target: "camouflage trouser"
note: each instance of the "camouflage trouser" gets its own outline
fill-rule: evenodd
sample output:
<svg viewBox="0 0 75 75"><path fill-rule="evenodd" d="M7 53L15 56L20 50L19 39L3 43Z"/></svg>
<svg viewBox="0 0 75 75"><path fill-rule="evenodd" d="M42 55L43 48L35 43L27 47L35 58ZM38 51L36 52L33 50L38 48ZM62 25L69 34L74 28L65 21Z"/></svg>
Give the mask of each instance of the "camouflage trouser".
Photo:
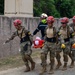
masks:
<svg viewBox="0 0 75 75"><path fill-rule="evenodd" d="M71 52L70 50L72 57L72 61L75 61L75 48L74 50L71 46ZM72 51L72 49L73 49L73 50Z"/></svg>
<svg viewBox="0 0 75 75"><path fill-rule="evenodd" d="M30 56L32 52L30 42L24 42L20 44L21 51L22 59L24 60L25 64L29 63L25 60L27 55Z"/></svg>
<svg viewBox="0 0 75 75"><path fill-rule="evenodd" d="M50 52L50 61L53 63L54 63L53 59L54 60L54 57L55 57L55 48L56 48L56 46L55 43L51 43L46 41L44 44L43 48L42 47L41 56L42 56L42 59L43 59L43 57L45 58L44 60L42 60L42 65L46 65L46 58L44 56L42 56L44 54L44 55L47 55L49 51ZM53 61L53 62L52 61Z"/></svg>
<svg viewBox="0 0 75 75"><path fill-rule="evenodd" d="M73 57L70 49L70 45L68 41L65 45L66 45L66 48L65 49L61 49L61 46L59 45L56 52L56 57L58 61L59 61L61 57L60 56L60 52L64 51L63 52L64 62L67 63L68 61L68 55L73 61Z"/></svg>

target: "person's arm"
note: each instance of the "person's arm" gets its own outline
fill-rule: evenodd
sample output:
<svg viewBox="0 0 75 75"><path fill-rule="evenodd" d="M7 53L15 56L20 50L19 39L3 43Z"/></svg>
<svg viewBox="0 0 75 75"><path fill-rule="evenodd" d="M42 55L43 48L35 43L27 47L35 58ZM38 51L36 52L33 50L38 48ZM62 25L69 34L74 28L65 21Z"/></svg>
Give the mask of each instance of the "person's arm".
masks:
<svg viewBox="0 0 75 75"><path fill-rule="evenodd" d="M71 26L70 29L70 38L71 38L75 35L74 32L73 28Z"/></svg>
<svg viewBox="0 0 75 75"><path fill-rule="evenodd" d="M74 30L73 31L72 27L70 27L70 43L71 45L74 41L75 36L74 38L75 35Z"/></svg>
<svg viewBox="0 0 75 75"><path fill-rule="evenodd" d="M36 35L37 31L38 33L40 29L40 24L42 23L39 23L38 27L34 30L33 35Z"/></svg>
<svg viewBox="0 0 75 75"><path fill-rule="evenodd" d="M26 36L30 37L29 38L29 40L32 46L33 41L33 37L30 32L31 31L26 31Z"/></svg>
<svg viewBox="0 0 75 75"><path fill-rule="evenodd" d="M17 32L14 32L11 37L6 40L5 43L7 43L14 39L17 35Z"/></svg>
<svg viewBox="0 0 75 75"><path fill-rule="evenodd" d="M58 44L58 33L55 27L55 32L54 36L56 37L56 44Z"/></svg>
<svg viewBox="0 0 75 75"><path fill-rule="evenodd" d="M48 27L46 27L44 31L45 36L44 37L45 42L46 41L47 35L46 30L47 32Z"/></svg>

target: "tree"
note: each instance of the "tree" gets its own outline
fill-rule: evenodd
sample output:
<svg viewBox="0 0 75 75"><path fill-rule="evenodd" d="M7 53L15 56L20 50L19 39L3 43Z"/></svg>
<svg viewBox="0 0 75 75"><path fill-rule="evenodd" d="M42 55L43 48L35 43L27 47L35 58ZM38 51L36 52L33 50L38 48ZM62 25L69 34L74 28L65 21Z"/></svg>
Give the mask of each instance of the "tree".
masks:
<svg viewBox="0 0 75 75"><path fill-rule="evenodd" d="M56 2L53 0L34 0L34 16L38 16L42 13L45 13L49 15L53 15L55 17L60 17L60 15L56 9L54 3Z"/></svg>
<svg viewBox="0 0 75 75"><path fill-rule="evenodd" d="M0 0L0 15L4 14L4 0Z"/></svg>
<svg viewBox="0 0 75 75"><path fill-rule="evenodd" d="M75 0L55 0L55 5L57 10L60 14L61 18L62 17L66 16L70 18L71 17L75 14L75 8L74 10L75 4Z"/></svg>

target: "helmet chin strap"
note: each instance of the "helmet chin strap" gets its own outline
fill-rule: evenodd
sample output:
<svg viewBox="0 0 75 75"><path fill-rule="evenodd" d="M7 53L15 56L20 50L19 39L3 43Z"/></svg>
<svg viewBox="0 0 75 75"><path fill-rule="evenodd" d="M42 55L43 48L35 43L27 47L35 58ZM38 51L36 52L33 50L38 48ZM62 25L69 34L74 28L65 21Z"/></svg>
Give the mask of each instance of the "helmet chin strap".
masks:
<svg viewBox="0 0 75 75"><path fill-rule="evenodd" d="M50 24L52 25L48 25L50 29L51 28L53 27L53 23Z"/></svg>
<svg viewBox="0 0 75 75"><path fill-rule="evenodd" d="M22 28L22 26L18 27L18 30L21 30Z"/></svg>

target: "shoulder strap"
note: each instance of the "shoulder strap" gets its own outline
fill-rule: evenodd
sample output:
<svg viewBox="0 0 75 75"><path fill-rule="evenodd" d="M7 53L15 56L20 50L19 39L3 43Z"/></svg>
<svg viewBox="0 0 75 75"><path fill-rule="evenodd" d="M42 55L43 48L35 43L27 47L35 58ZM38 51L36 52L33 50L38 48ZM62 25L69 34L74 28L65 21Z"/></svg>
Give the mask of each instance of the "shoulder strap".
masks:
<svg viewBox="0 0 75 75"><path fill-rule="evenodd" d="M22 37L22 35L25 28L24 27L21 34L21 39Z"/></svg>
<svg viewBox="0 0 75 75"><path fill-rule="evenodd" d="M67 37L71 36L70 35L70 29L68 25L67 27ZM59 29L60 30L62 26L60 26Z"/></svg>
<svg viewBox="0 0 75 75"><path fill-rule="evenodd" d="M70 28L71 27L67 26L67 37L71 36L70 35Z"/></svg>
<svg viewBox="0 0 75 75"><path fill-rule="evenodd" d="M62 26L60 26L59 29L60 30Z"/></svg>
<svg viewBox="0 0 75 75"><path fill-rule="evenodd" d="M22 35L25 28L22 29L20 40L22 37ZM17 31L17 35L19 36L18 29Z"/></svg>
<svg viewBox="0 0 75 75"><path fill-rule="evenodd" d="M53 34L55 37L56 33L56 29L57 28L53 27Z"/></svg>
<svg viewBox="0 0 75 75"><path fill-rule="evenodd" d="M48 26L47 26L44 31L44 32L46 36L46 31L48 28Z"/></svg>

